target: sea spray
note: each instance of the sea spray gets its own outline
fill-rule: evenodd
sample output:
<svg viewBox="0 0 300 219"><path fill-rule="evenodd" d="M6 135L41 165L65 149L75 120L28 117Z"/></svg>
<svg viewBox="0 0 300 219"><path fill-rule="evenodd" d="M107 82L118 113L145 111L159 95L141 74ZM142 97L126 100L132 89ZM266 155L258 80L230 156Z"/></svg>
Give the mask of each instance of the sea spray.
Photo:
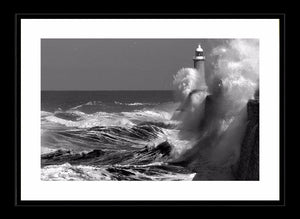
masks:
<svg viewBox="0 0 300 219"><path fill-rule="evenodd" d="M258 40L250 40L239 39L235 40L221 40L207 51L208 57L206 66L210 68L207 72L211 74L208 78L208 93L199 98L193 96L199 95L197 84L198 77L196 69L181 69L174 78L174 84L177 88L176 94L181 92L181 96L177 94L181 99L181 107L174 113L174 117L182 120L181 133L181 137L188 136L187 132L197 133L197 141L185 151L181 149L182 153L173 161L194 168L198 172L203 169L213 167L215 169L219 167L225 168L233 165L238 160L241 142L245 132L247 115L246 108L247 101L252 98L258 86L259 48ZM230 174L222 177L226 177L231 178Z"/></svg>
<svg viewBox="0 0 300 219"><path fill-rule="evenodd" d="M174 75L173 85L177 88L175 91L179 100L185 100L192 91L198 89L201 84L199 73L196 69L192 68L183 68L179 70L176 75Z"/></svg>
<svg viewBox="0 0 300 219"><path fill-rule="evenodd" d="M246 104L249 99L253 98L254 92L258 88L259 66L259 41L254 39L237 39L228 41L223 45L220 45L213 49L210 56L216 57L213 66L214 78L218 78L222 81L223 87L223 91L225 95L225 99L230 102L229 107L229 111L234 111L233 113L239 112Z"/></svg>
<svg viewBox="0 0 300 219"><path fill-rule="evenodd" d="M181 68L178 72L174 77L173 85L177 88L175 92L177 99L181 102L180 106L174 114L172 119L176 119L182 122L179 127L181 130L196 131L199 121L202 119L204 110L204 102L206 95L207 97L207 92L198 90L198 89L203 83L199 77L199 73L196 69L190 68Z"/></svg>

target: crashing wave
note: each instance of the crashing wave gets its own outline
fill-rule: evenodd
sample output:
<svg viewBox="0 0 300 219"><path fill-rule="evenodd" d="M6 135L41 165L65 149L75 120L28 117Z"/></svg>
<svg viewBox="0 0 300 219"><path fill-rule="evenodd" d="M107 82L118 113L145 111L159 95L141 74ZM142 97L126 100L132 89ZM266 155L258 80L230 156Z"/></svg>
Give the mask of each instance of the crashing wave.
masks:
<svg viewBox="0 0 300 219"><path fill-rule="evenodd" d="M111 180L115 181L119 180L142 181L161 181L165 180L172 181L190 181L195 175L195 173L173 173L167 170L162 169L156 169L152 166L144 167L145 166L137 167L99 167L84 165L80 165L74 166L68 163L60 165L53 165L42 168L41 173L41 180L46 181L100 181Z"/></svg>
<svg viewBox="0 0 300 219"><path fill-rule="evenodd" d="M109 127L105 126L97 126L89 128L81 129L70 129L48 130L43 133L42 138L42 147L59 149L60 148L70 149L78 151L82 151L88 149L95 149L104 148L112 150L121 150L120 146L124 149L131 150L134 148L141 148L150 143L155 144L165 139L165 131L161 128L154 125L136 125L132 127L127 127L113 126Z"/></svg>
<svg viewBox="0 0 300 219"><path fill-rule="evenodd" d="M51 122L61 124L66 126L69 127L88 128L98 126L130 126L128 127L135 125L134 123L127 119L116 114L112 113L98 112L99 113L90 114L86 114L82 113L81 115L75 114L72 112L63 112L65 113L61 113L52 115L45 117L44 118Z"/></svg>
<svg viewBox="0 0 300 219"><path fill-rule="evenodd" d="M76 153L70 150L58 150L42 155L41 159L42 163L42 180L191 180L194 175L193 172L179 166L169 165L167 162L173 147L170 143L165 141L155 146L146 146L140 149L129 150L125 151L120 150L114 151L94 150L87 152Z"/></svg>

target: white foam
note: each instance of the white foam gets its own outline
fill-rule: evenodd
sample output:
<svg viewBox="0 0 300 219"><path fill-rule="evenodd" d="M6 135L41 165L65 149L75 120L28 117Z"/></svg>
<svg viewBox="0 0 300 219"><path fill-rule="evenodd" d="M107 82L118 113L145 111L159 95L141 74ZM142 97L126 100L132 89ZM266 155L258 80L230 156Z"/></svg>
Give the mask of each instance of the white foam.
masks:
<svg viewBox="0 0 300 219"><path fill-rule="evenodd" d="M154 110L137 110L133 112L122 112L121 114L128 118L136 120L137 119L143 121L159 121L163 122L168 121L171 119L172 113L166 111Z"/></svg>
<svg viewBox="0 0 300 219"><path fill-rule="evenodd" d="M178 158L185 152L193 147L195 142L197 142L197 134L190 132L187 131L183 133L182 130L179 130L173 129L171 130L164 130L166 134L167 138L167 140L173 147L170 155L170 159L173 160L177 159Z"/></svg>
<svg viewBox="0 0 300 219"><path fill-rule="evenodd" d="M41 173L41 180L48 181L85 181L89 180L91 181L110 180L114 180L111 173L108 172L105 168L89 166L83 165L73 166L67 163L60 165L52 165L42 168ZM131 169L126 170L129 171L135 175L131 177L136 179L143 178L143 179L147 178L150 180L165 180L169 181L174 180L188 181L192 180L196 173L191 174L187 174L171 173L167 174L163 173L163 174L159 173L155 176L150 176ZM152 165L158 165L156 163Z"/></svg>
<svg viewBox="0 0 300 219"><path fill-rule="evenodd" d="M64 125L68 127L89 128L97 126L127 126L125 127L136 125L128 119L112 114L105 115L104 113L96 113L91 115L87 115L87 114L82 117L80 121L72 121L59 118L51 115L52 116L45 117L48 121Z"/></svg>
<svg viewBox="0 0 300 219"><path fill-rule="evenodd" d="M100 168L89 166L85 166L81 165L77 166L73 166L68 163L64 163L66 164L58 165L53 165L42 168L41 173L41 180L50 181L74 180L78 181L95 180L111 180L110 176L109 178L109 174L104 168Z"/></svg>
<svg viewBox="0 0 300 219"><path fill-rule="evenodd" d="M45 111L41 111L41 117L44 117L52 115L53 113Z"/></svg>

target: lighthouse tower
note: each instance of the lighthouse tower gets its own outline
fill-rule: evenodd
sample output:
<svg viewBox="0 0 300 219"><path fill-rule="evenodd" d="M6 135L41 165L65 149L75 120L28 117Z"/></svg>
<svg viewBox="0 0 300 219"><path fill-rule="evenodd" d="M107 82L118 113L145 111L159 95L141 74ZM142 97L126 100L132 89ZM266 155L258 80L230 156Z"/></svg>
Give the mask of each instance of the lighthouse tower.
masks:
<svg viewBox="0 0 300 219"><path fill-rule="evenodd" d="M206 90L207 88L206 82L205 79L205 65L204 67L205 58L203 50L201 47L200 43L195 51L195 56L193 58L194 64L194 68L199 72L201 84L201 90Z"/></svg>

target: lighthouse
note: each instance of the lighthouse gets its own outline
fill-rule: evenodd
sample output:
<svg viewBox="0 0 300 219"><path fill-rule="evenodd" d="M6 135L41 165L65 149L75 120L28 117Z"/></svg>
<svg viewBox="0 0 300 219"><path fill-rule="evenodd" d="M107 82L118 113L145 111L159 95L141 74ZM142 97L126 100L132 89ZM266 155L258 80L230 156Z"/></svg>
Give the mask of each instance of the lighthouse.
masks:
<svg viewBox="0 0 300 219"><path fill-rule="evenodd" d="M199 72L201 87L200 89L202 90L206 90L207 88L206 82L205 79L205 68L204 64L205 60L204 52L200 44L199 44L195 51L195 56L193 58L194 64L194 68Z"/></svg>

